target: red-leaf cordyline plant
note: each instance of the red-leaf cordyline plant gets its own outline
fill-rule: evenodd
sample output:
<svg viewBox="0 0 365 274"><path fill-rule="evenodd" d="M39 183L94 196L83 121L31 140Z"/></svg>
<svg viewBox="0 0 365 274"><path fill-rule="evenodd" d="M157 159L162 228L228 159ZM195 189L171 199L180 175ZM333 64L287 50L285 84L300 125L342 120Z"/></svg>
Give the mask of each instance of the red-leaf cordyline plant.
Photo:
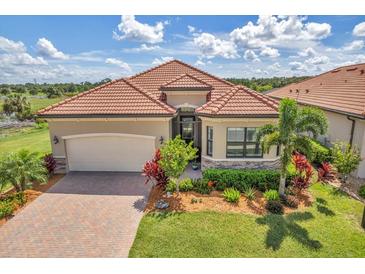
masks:
<svg viewBox="0 0 365 274"><path fill-rule="evenodd" d="M329 163L324 161L318 169L318 181L325 183L329 182L334 179L336 175L336 171L334 167Z"/></svg>
<svg viewBox="0 0 365 274"><path fill-rule="evenodd" d="M164 190L168 181L168 177L163 170L159 164L159 162L161 158L161 154L159 149L157 149L154 156L152 160L146 162L143 169L143 175L146 176L146 183L153 181L157 184L155 186L162 187Z"/></svg>
<svg viewBox="0 0 365 274"><path fill-rule="evenodd" d="M292 184L293 182L294 187L300 191L309 187L312 177L313 173L313 169L311 165L305 156L297 152L295 152L292 157L292 161L296 169L296 176L294 176L293 180Z"/></svg>

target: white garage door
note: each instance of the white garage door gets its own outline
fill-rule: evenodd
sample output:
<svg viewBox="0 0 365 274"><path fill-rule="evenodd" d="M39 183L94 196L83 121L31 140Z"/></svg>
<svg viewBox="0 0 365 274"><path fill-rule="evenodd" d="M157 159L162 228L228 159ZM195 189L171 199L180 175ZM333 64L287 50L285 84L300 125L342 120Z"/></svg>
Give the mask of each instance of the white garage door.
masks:
<svg viewBox="0 0 365 274"><path fill-rule="evenodd" d="M152 158L155 150L155 137L151 136L146 136L126 134L105 133L103 134L91 134L77 135L62 137L65 141L67 162L69 171L134 171L138 172L142 170L144 163Z"/></svg>

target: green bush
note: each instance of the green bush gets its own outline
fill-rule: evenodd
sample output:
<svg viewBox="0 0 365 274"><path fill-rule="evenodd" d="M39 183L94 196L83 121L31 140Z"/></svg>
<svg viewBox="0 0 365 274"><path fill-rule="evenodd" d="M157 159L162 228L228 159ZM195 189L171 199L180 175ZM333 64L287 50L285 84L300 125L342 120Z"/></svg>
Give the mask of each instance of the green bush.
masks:
<svg viewBox="0 0 365 274"><path fill-rule="evenodd" d="M226 188L233 187L242 193L244 192L245 188L250 187L254 187L262 191L269 189L278 189L280 177L280 173L275 170L264 170L236 169L207 169L203 171L203 178L209 180L215 182L216 189L221 191Z"/></svg>
<svg viewBox="0 0 365 274"><path fill-rule="evenodd" d="M310 141L311 147L311 157L308 159L313 163L320 164L323 162L331 162L331 156L330 149L324 146L318 142L314 140L312 140Z"/></svg>
<svg viewBox="0 0 365 274"><path fill-rule="evenodd" d="M265 191L263 195L264 195L265 199L268 201L278 201L280 199L278 191L276 190L270 189L272 190L269 190Z"/></svg>
<svg viewBox="0 0 365 274"><path fill-rule="evenodd" d="M238 203L238 202L240 198L240 192L234 188L228 188L224 190L223 195L224 199L229 202L232 203Z"/></svg>
<svg viewBox="0 0 365 274"><path fill-rule="evenodd" d="M168 192L172 193L176 191L176 181L174 179L170 178L166 186L166 189L164 189Z"/></svg>
<svg viewBox="0 0 365 274"><path fill-rule="evenodd" d="M5 201L0 201L0 219L11 215L15 208L14 203L10 200L3 200Z"/></svg>
<svg viewBox="0 0 365 274"><path fill-rule="evenodd" d="M296 175L296 170L295 165L291 162L287 167L287 173L286 180L286 184L289 185L291 184L293 180Z"/></svg>
<svg viewBox="0 0 365 274"><path fill-rule="evenodd" d="M282 204L278 201L268 201L265 206L266 209L270 212L274 214L280 214L280 215L284 213L284 209Z"/></svg>
<svg viewBox="0 0 365 274"><path fill-rule="evenodd" d="M194 185L193 187L192 179L188 178L185 178L181 180L179 184L179 189L181 192L185 192L193 190Z"/></svg>
<svg viewBox="0 0 365 274"><path fill-rule="evenodd" d="M244 194L248 200L254 200L256 197L256 192L255 188L250 186L250 187L245 188L243 194L244 192Z"/></svg>
<svg viewBox="0 0 365 274"><path fill-rule="evenodd" d="M24 192L17 192L16 194L12 195L12 198L14 202L18 205L23 206L26 202L27 200L25 195Z"/></svg>
<svg viewBox="0 0 365 274"><path fill-rule="evenodd" d="M212 187L209 187L207 179L202 179L198 178L200 179L194 179L192 180L193 186L193 190L201 194L208 194L213 190Z"/></svg>
<svg viewBox="0 0 365 274"><path fill-rule="evenodd" d="M358 193L361 197L365 199L365 185L362 185L359 190Z"/></svg>

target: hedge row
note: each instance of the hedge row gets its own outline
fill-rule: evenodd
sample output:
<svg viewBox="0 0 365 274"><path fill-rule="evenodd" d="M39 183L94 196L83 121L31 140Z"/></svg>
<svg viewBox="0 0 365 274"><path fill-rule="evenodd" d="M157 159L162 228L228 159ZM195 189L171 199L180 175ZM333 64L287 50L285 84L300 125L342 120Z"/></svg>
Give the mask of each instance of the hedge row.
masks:
<svg viewBox="0 0 365 274"><path fill-rule="evenodd" d="M233 187L242 192L248 187L255 187L261 191L265 191L269 189L278 189L280 179L280 175L279 171L273 170L261 170L239 169L207 169L203 171L203 178L211 181L215 182L215 186L217 190L223 190L228 187Z"/></svg>

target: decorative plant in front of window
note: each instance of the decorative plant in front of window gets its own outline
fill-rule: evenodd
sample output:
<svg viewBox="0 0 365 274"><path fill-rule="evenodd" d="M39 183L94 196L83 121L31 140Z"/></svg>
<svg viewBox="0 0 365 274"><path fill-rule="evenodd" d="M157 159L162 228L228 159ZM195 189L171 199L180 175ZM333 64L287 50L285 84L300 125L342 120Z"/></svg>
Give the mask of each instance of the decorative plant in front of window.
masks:
<svg viewBox="0 0 365 274"><path fill-rule="evenodd" d="M317 108L309 107L305 107L299 108L296 102L291 99L285 98L280 102L279 109L279 121L278 125L269 124L262 127L257 135L257 140L261 140L262 148L264 152L268 153L272 145L280 145L282 149L281 156L281 169L279 191L280 195L285 195L285 184L287 173L287 166L290 164L292 155L295 151L300 150L308 156L311 156L311 147L310 138L304 135L310 132L315 139L319 135L326 133L328 125L324 112Z"/></svg>
<svg viewBox="0 0 365 274"><path fill-rule="evenodd" d="M295 188L301 191L304 189L308 188L311 182L312 177L313 173L313 168L305 156L297 152L296 151L292 157L292 161L296 169L296 174L294 177L292 182Z"/></svg>
<svg viewBox="0 0 365 274"><path fill-rule="evenodd" d="M156 186L162 187L164 190L166 186L168 181L168 177L163 170L160 165L159 162L161 159L161 154L160 149L157 149L154 156L152 160L146 162L143 169L143 175L147 177L146 182L144 183L148 183L150 181L154 181L156 184Z"/></svg>
<svg viewBox="0 0 365 274"><path fill-rule="evenodd" d="M175 179L177 192L179 191L179 181L178 179L182 174L191 160L195 159L198 149L193 147L193 142L186 144L184 140L183 141L179 135L172 139L171 139L164 144L161 148L161 158L158 162L159 164L166 174L168 176Z"/></svg>

